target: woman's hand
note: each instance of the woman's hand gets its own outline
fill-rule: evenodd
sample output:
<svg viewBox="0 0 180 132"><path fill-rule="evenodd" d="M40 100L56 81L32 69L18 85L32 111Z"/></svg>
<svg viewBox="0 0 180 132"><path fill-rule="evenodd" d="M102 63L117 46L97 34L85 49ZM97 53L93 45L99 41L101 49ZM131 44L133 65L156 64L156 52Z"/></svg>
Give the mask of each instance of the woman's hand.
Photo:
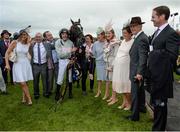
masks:
<svg viewBox="0 0 180 132"><path fill-rule="evenodd" d="M9 65L6 65L4 70L6 70L10 71L11 69Z"/></svg>
<svg viewBox="0 0 180 132"><path fill-rule="evenodd" d="M109 72L112 72L113 70L113 68L112 67L108 67L105 69Z"/></svg>

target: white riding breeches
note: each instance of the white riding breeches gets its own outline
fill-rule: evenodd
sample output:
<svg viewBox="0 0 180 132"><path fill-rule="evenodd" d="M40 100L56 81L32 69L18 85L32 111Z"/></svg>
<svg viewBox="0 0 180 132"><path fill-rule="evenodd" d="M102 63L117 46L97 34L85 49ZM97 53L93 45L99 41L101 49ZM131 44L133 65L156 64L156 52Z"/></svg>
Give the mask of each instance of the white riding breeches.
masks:
<svg viewBox="0 0 180 132"><path fill-rule="evenodd" d="M57 84L62 85L64 78L64 76L66 72L67 66L70 60L68 59L59 59L59 68L58 73ZM72 69L69 69L68 81L71 82L72 82Z"/></svg>

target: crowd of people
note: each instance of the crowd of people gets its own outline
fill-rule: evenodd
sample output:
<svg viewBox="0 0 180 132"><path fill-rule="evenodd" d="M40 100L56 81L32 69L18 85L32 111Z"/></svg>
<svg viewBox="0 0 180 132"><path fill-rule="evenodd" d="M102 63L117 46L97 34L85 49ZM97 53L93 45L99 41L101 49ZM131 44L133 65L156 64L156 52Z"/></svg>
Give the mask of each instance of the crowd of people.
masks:
<svg viewBox="0 0 180 132"><path fill-rule="evenodd" d="M32 101L27 82L33 79L34 97L37 100L40 96L40 79L42 80L43 96L47 98L53 94L55 90L55 100L58 101L61 97L61 89L64 79L65 74L68 73L67 79L68 77L69 98L73 98L73 89L72 68L68 65L73 61L73 57L77 52L82 73L81 83L83 97L87 95L86 88L86 82L88 75L90 80L90 92L93 92L95 76L95 68L97 75L97 92L95 98L101 97L102 83L105 82L105 93L102 99L106 101L108 105L112 105L118 102L117 94L122 94L123 99L122 104L117 108L125 110L131 110L131 115L125 118L131 121L139 121L140 117L140 112L146 113L145 100L145 85L150 92L152 105L154 108L154 121L152 130L165 130L167 119L167 104L168 98L173 98L173 72L176 67L176 62L178 55L178 45L180 38L176 31L171 28L168 23L168 19L170 15L170 9L166 6L160 6L153 9L151 21L157 29L151 37L148 37L143 31L143 24L146 22L142 22L141 17L132 17L128 22L123 25L122 30L123 40L117 40L111 21L104 28L98 27L96 32L97 36L97 40L95 43L91 34L85 34L85 43L80 47L75 47L73 43L69 38L69 29L64 28L59 31L59 38L55 40L51 32L46 30L43 34L37 32L32 40L26 30L21 30L16 38L12 40L10 39L11 33L4 29L1 34L2 39L0 42L0 62L1 66L0 75L0 88L3 93L7 92L6 88L8 81L8 71L10 71L11 84L19 83L22 89L22 103L32 105ZM9 59L13 51L17 55L13 62ZM110 87L112 84L112 94L110 94Z"/></svg>

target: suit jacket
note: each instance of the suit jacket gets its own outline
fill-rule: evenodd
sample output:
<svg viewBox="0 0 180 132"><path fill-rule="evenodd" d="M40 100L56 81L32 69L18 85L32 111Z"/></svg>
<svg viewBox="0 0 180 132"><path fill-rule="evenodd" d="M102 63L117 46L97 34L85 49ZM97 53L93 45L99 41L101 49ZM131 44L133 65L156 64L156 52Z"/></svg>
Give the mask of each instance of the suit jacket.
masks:
<svg viewBox="0 0 180 132"><path fill-rule="evenodd" d="M152 50L149 54L148 61L148 70L150 75L151 85L152 83L151 90L151 95L153 99L163 99L172 98L173 96L173 80L174 82L173 75L173 68L174 70L176 66L176 62L178 54L178 41L179 37L175 31L168 25L167 25L153 41L152 43L153 47L153 52Z"/></svg>
<svg viewBox="0 0 180 132"><path fill-rule="evenodd" d="M47 61L48 69L50 69L54 68L53 64L52 55L52 51L51 53L52 48L50 44L48 43L44 43L43 41L43 44L47 53L46 56ZM35 63L33 61L34 55L33 50L35 43L31 45L29 49L29 54L30 54L32 59L31 60L31 64Z"/></svg>
<svg viewBox="0 0 180 132"><path fill-rule="evenodd" d="M3 58L0 52L0 67L3 63Z"/></svg>
<svg viewBox="0 0 180 132"><path fill-rule="evenodd" d="M140 75L144 76L145 71L147 67L147 63L148 49L149 41L147 35L143 32L141 32L137 38L136 37L131 48L129 52L130 56L130 80L134 80L134 76L136 76L136 74L140 74Z"/></svg>
<svg viewBox="0 0 180 132"><path fill-rule="evenodd" d="M4 40L0 40L0 52L3 57L5 57L5 55L7 48L5 44Z"/></svg>

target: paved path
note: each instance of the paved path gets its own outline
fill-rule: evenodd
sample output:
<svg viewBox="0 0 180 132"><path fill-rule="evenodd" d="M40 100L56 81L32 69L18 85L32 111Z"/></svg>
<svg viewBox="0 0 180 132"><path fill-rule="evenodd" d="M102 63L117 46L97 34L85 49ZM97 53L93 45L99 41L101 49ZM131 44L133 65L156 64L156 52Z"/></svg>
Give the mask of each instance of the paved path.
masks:
<svg viewBox="0 0 180 132"><path fill-rule="evenodd" d="M175 82L174 85L174 97L173 99L169 99L168 104L168 116L167 123L167 127L166 129L170 131L180 131L180 83ZM146 91L146 98L148 105L149 103L148 104L149 101L149 95Z"/></svg>
<svg viewBox="0 0 180 132"><path fill-rule="evenodd" d="M174 93L174 97L173 99L169 99L168 104L168 115L167 126L167 130L176 131L180 131L180 83L175 82Z"/></svg>

